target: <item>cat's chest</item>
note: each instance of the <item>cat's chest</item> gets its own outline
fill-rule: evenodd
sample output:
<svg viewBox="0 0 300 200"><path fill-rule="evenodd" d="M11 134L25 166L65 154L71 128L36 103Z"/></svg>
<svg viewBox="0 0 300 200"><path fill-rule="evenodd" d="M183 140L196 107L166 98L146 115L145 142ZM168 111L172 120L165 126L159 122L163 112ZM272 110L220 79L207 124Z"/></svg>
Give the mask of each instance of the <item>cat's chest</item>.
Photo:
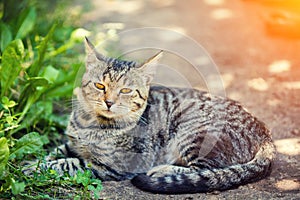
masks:
<svg viewBox="0 0 300 200"><path fill-rule="evenodd" d="M124 152L124 153L128 152L141 153L148 152L149 150L154 148L153 137L151 134L142 134L143 132L146 133L148 132L142 128L139 127L131 130L116 130L112 129L106 130L101 129L84 131L79 131L77 139L73 141L77 147L81 147L81 149L85 149L85 152L89 152L90 154L105 155L108 151L119 152Z"/></svg>
<svg viewBox="0 0 300 200"><path fill-rule="evenodd" d="M142 125L128 131L120 130L108 130L98 129L97 131L93 130L87 131L81 131L78 135L77 139L73 141L74 146L78 154L83 158L89 161L99 163L111 164L110 161L119 161L123 163L132 163L136 160L143 160L145 163L144 167L149 167L154 165L154 164L163 160L161 151L166 141L163 137L165 130L163 130L158 134L152 131L156 130L148 126L142 126Z"/></svg>
<svg viewBox="0 0 300 200"><path fill-rule="evenodd" d="M99 166L102 165L113 166L113 168L118 171L128 171L138 173L144 172L148 170L162 160L161 155L161 147L158 141L150 134L146 135L135 132L120 133L113 131L107 132L99 131L96 137L89 137L90 139L83 140L82 138L75 141L75 148L80 156L89 163L93 163Z"/></svg>

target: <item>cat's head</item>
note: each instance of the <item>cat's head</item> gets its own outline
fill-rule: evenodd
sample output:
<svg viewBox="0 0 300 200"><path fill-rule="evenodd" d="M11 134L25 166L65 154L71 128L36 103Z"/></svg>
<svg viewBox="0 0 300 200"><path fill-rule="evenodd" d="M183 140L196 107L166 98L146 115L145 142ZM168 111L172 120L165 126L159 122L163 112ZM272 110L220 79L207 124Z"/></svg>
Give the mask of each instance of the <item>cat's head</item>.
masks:
<svg viewBox="0 0 300 200"><path fill-rule="evenodd" d="M84 104L85 111L96 115L97 118L102 119L128 122L137 121L144 111L146 106L148 97L151 80L155 74L157 61L161 56L163 52L160 52L143 63L140 64L136 62L120 60L113 58L109 58L102 55L96 51L94 46L86 38L86 71L82 78L81 95L80 101Z"/></svg>

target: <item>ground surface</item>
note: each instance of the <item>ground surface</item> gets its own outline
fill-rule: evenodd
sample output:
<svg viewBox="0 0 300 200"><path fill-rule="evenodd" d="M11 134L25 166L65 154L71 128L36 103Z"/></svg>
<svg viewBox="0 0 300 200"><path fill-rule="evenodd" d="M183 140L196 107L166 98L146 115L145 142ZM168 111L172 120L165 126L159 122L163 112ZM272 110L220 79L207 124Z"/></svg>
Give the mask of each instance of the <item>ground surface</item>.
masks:
<svg viewBox="0 0 300 200"><path fill-rule="evenodd" d="M272 132L278 152L271 176L259 182L240 187L236 189L219 193L183 195L156 195L143 192L133 187L129 181L119 182L105 182L102 194L103 199L243 199L300 199L300 39L283 37L287 30L276 27L266 27L267 20L279 8L268 6L268 0L258 2L254 0L191 0L187 1L173 0L162 1L158 0L139 1L95 0L91 3L92 9L82 17L81 22L85 28L93 30L93 33L104 30L103 23L122 23L114 26L128 30L132 28L155 27L169 28L184 33L192 38L205 48L217 65L223 79L225 91L227 96L241 102L251 112L268 125ZM185 46L180 43L174 42L175 47L180 51ZM277 34L270 35L270 28L275 32L281 32L281 36ZM193 76L191 72L190 77L193 83Z"/></svg>

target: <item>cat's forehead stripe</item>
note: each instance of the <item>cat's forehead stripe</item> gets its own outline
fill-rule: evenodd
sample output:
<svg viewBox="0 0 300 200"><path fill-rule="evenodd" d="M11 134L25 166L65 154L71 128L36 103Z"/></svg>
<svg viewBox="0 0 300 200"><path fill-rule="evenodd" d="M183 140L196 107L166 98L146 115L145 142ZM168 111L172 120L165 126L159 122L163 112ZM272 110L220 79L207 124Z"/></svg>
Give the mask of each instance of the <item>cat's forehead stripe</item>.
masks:
<svg viewBox="0 0 300 200"><path fill-rule="evenodd" d="M136 63L133 61L125 61L112 58L110 58L106 61L107 63L107 68L103 73L104 78L107 74L109 76L112 81L117 81L121 79L132 67L135 67Z"/></svg>
<svg viewBox="0 0 300 200"><path fill-rule="evenodd" d="M108 69L111 69L115 71L128 71L133 67L135 67L136 63L133 61L128 61L120 60L113 58L109 58L107 61Z"/></svg>

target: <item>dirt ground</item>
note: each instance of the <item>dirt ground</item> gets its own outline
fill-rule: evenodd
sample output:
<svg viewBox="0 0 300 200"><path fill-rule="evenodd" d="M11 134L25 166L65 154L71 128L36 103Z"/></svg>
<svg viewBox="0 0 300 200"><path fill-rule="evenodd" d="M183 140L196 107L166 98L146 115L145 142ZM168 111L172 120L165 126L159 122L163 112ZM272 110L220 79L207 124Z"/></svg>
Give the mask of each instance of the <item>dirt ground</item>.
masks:
<svg viewBox="0 0 300 200"><path fill-rule="evenodd" d="M108 0L92 0L91 5L91 10L82 16L81 22L85 28L90 30L94 33L106 30L104 25L114 26L106 23L119 23L113 25L125 31L133 28L158 27L166 28L178 31L192 38L204 47L216 64L223 80L226 94L230 98L240 101L251 112L260 119L265 122L272 132L278 153L270 177L255 183L246 185L229 191L204 194L170 195L157 195L144 192L133 187L129 181L117 182L103 182L104 189L101 195L103 199L242 199L300 199L300 55L300 37L292 38L287 29L276 26L268 26L268 20L279 11L285 8L271 6L267 3L277 0L191 0L187 1L173 0L149 0L145 1L133 0L128 1ZM175 47L182 49L181 43L174 43ZM294 5L290 10L297 11Z"/></svg>

